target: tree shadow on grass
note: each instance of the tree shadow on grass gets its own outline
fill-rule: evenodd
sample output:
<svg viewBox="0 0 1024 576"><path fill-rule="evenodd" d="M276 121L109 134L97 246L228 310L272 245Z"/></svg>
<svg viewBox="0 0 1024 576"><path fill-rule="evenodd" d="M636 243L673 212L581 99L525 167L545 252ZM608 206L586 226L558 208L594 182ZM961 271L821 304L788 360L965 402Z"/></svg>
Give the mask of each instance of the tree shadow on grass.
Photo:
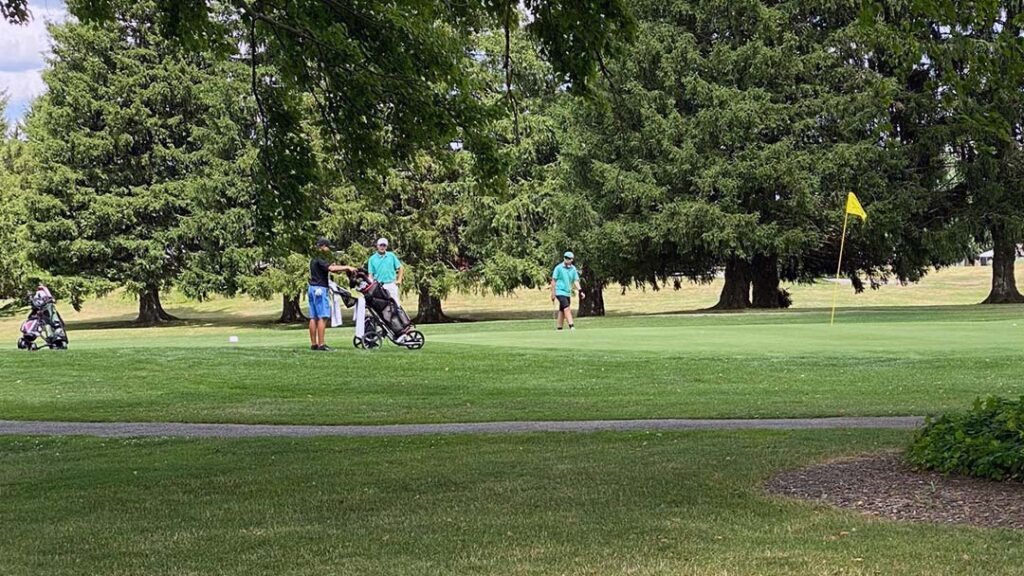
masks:
<svg viewBox="0 0 1024 576"><path fill-rule="evenodd" d="M840 307L835 311L835 324L878 323L895 323L920 321L977 322L1004 321L1018 318L1024 321L1024 305L1016 304L985 305L979 304L939 304L941 305ZM810 307L808 308L725 310L701 310L664 313L671 315L700 315L713 316L720 315L744 318L752 323L770 323L784 317L796 323L813 323L828 322L831 315L831 307Z"/></svg>
<svg viewBox="0 0 1024 576"><path fill-rule="evenodd" d="M305 328L307 324L282 324L277 322L278 314L252 315L243 315L231 314L227 308L198 310L190 307L170 307L167 311L179 320L157 323L138 323L134 315L120 315L114 318L71 321L67 322L68 330L102 330L177 327L199 328L204 327L227 328L256 328L272 330L285 330Z"/></svg>
<svg viewBox="0 0 1024 576"><path fill-rule="evenodd" d="M883 318L891 322L947 319L951 321L995 321L1019 318L1024 322L1024 305L1003 304L997 305L952 304L946 305L849 307L836 309L836 323L847 322L877 322ZM726 310L710 309L695 309L652 311L620 310L609 310L605 317L618 319L632 317L638 318L667 316L680 317L722 317L755 322L774 322L781 318L797 319L809 323L820 322L830 314L831 307L813 307L809 308ZM462 311L452 314L456 322L507 321L522 320L553 320L552 310L534 310L508 311ZM589 317L580 321L593 319Z"/></svg>
<svg viewBox="0 0 1024 576"><path fill-rule="evenodd" d="M550 320L554 320L554 310L543 310L489 311L461 311L457 313L449 313L450 319L449 323L467 323L497 321ZM698 309L691 310L644 312L629 310L612 310L607 312L604 318L618 318L675 315L705 315L710 311ZM733 314L740 313L744 311L712 311L716 313ZM585 317L574 314L575 319L592 320L593 316Z"/></svg>
<svg viewBox="0 0 1024 576"><path fill-rule="evenodd" d="M1024 322L1024 305L933 305L929 306L884 306L837 309L836 323L899 322L947 320L952 321L995 321L1019 318ZM279 314L239 315L227 307L218 309L185 307L172 307L167 310L181 319L157 325L136 323L134 315L122 315L112 318L68 322L68 330L97 330L163 327L192 327L241 328L275 330L305 329L306 323L282 324L277 322ZM751 324L774 323L784 318L790 323L813 323L826 322L830 307L818 308L725 310L696 309L671 311L644 312L632 310L609 311L605 318L616 319L665 316L686 317L720 317ZM530 310L513 310L461 311L450 314L450 324L504 321L553 320L553 310L534 309ZM24 306L8 304L0 309L0 317L11 316L24 311Z"/></svg>
<svg viewBox="0 0 1024 576"><path fill-rule="evenodd" d="M27 314L27 307L23 302L16 300L0 305L0 318L14 317L22 313Z"/></svg>

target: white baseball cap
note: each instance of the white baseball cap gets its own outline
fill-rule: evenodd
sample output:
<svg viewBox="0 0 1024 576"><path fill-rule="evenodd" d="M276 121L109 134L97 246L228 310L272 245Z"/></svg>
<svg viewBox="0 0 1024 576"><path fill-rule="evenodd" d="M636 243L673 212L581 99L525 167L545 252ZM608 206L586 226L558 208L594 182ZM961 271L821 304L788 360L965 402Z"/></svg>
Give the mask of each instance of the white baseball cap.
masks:
<svg viewBox="0 0 1024 576"><path fill-rule="evenodd" d="M387 238L381 238L377 239L376 245L378 246L382 245L387 246L389 245L389 242Z"/></svg>

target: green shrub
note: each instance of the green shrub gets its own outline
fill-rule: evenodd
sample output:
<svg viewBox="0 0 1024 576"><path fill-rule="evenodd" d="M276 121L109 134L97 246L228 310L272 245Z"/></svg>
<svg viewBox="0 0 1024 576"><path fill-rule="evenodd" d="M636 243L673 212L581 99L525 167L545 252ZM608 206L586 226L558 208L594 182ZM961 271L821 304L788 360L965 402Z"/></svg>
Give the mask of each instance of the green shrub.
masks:
<svg viewBox="0 0 1024 576"><path fill-rule="evenodd" d="M965 413L949 413L935 419L928 417L924 427L917 432L909 453L909 460L915 466L947 473L956 473L996 480L1010 479L1024 481L1024 396L1015 401L998 397L989 397L975 400L972 410Z"/></svg>

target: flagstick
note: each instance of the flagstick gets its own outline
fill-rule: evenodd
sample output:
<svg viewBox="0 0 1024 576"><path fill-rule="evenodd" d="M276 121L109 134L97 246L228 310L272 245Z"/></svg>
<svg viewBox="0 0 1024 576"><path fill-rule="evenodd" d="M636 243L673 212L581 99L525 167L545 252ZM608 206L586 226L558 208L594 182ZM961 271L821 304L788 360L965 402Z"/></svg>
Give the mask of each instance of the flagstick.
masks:
<svg viewBox="0 0 1024 576"><path fill-rule="evenodd" d="M849 212L846 212L845 214L841 240L841 244L839 256L839 261L837 267L836 279L833 292L833 301L831 313L830 325L834 325L835 311L837 302L837 298L839 286L839 282L841 270L841 265L845 243L845 238L849 216Z"/></svg>

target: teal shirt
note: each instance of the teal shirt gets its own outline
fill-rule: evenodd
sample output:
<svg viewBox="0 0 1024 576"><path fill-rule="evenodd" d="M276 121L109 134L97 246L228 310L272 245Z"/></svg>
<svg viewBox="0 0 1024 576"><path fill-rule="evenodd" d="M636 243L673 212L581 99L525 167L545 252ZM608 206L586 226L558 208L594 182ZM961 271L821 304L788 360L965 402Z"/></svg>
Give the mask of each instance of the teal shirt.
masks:
<svg viewBox="0 0 1024 576"><path fill-rule="evenodd" d="M556 296L571 296L574 282L579 281L579 274L574 264L567 267L563 264L558 264L552 272L552 277L555 281L555 292Z"/></svg>
<svg viewBox="0 0 1024 576"><path fill-rule="evenodd" d="M382 255L376 252L369 257L367 264L367 271L372 275L374 279L383 284L396 282L398 269L400 269L402 265L397 256L392 252L389 251Z"/></svg>

